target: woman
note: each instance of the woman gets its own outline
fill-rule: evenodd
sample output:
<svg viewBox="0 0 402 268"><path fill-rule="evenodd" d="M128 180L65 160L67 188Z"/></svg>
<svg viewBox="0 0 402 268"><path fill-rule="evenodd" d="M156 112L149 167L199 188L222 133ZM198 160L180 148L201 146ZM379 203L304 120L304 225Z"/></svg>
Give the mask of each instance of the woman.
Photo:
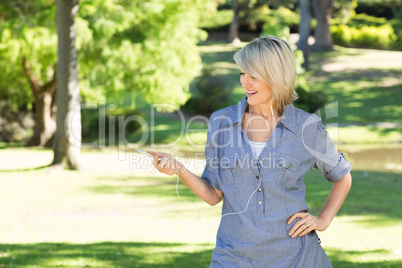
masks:
<svg viewBox="0 0 402 268"><path fill-rule="evenodd" d="M292 102L297 96L294 90L296 78L296 68L293 54L290 47L285 41L273 36L267 36L253 40L233 56L241 70L240 80L247 96L237 104L212 113L209 123L206 150L205 148L206 166L201 178L195 175L169 154L151 152L154 156L154 165L160 172L170 175L177 174L184 183L197 195L210 205L218 204L224 197L221 220L211 262L211 267L332 267L331 263L320 245L319 239L315 231L324 231L328 227L344 200L351 186L351 164L335 149L319 118L294 107ZM314 167L319 169L325 178L334 183L324 207L317 217L308 213L308 207L305 201L305 186L301 176Z"/></svg>

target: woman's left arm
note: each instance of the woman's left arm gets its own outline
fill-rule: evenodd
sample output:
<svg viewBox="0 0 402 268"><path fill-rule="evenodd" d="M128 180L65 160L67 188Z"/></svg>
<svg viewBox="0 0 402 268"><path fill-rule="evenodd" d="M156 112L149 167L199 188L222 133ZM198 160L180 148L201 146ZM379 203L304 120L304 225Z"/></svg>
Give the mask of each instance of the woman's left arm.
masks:
<svg viewBox="0 0 402 268"><path fill-rule="evenodd" d="M351 187L352 179L351 174L347 173L340 181L333 182L333 186L330 192L327 200L323 208L317 217L312 216L309 213L301 212L296 213L289 218L288 223L289 225L297 218L301 218L293 227L289 232L289 236L293 237L299 236L303 236L310 232L314 230L322 231L326 230L332 221L336 214L340 208L348 193Z"/></svg>

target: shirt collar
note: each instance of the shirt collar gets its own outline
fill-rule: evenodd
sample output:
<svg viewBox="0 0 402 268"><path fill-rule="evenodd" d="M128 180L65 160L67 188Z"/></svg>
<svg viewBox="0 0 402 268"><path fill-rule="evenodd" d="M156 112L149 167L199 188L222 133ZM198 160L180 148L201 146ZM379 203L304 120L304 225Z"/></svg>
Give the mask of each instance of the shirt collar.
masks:
<svg viewBox="0 0 402 268"><path fill-rule="evenodd" d="M281 119L279 123L283 125L288 129L294 133L295 133L296 123L296 108L291 104L284 106L284 111Z"/></svg>
<svg viewBox="0 0 402 268"><path fill-rule="evenodd" d="M239 102L237 104L230 107L228 112L227 115L229 120L227 121L226 122L224 125L240 125L244 117L245 112L247 107L247 97L245 97Z"/></svg>
<svg viewBox="0 0 402 268"><path fill-rule="evenodd" d="M227 124L224 125L237 125L241 124L242 121L247 107L247 97L246 97L242 99L242 100L232 107L228 114L230 121L229 120ZM284 111L281 119L279 123L277 124L281 124L294 133L295 133L296 121L296 108L291 104L284 107Z"/></svg>

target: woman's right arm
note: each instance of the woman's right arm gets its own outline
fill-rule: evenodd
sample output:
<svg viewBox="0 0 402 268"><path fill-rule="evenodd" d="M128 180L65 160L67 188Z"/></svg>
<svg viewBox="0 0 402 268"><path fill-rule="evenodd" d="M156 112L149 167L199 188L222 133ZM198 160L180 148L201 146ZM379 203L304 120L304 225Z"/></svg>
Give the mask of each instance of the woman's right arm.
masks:
<svg viewBox="0 0 402 268"><path fill-rule="evenodd" d="M153 163L155 167L158 171L167 175L171 175L176 174L190 190L207 203L212 206L216 205L222 200L223 196L223 192L212 187L207 181L196 175L189 170L181 163L169 154L157 152L147 151L154 156ZM158 158L162 158L159 162Z"/></svg>

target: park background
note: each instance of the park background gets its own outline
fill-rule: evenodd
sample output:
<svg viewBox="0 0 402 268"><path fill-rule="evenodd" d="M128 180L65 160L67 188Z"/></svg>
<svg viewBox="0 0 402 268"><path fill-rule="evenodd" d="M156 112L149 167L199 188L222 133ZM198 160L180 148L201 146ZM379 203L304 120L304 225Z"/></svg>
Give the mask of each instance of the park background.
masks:
<svg viewBox="0 0 402 268"><path fill-rule="evenodd" d="M335 267L402 267L401 229L402 149L401 101L402 85L402 3L396 0L321 1L227 0L151 0L147 1L99 0L37 0L33 1L7 0L0 5L0 267L208 267L215 241L221 206L206 206L179 182L177 189L184 202L176 194L177 178L160 175L150 167L150 161L136 153L137 147L172 153L187 163L192 171L200 175L203 169L203 148L206 138L206 120L212 111L236 103L245 96L239 82L239 71L232 58L234 52L254 38L266 34L276 35L288 40L295 49L299 75L297 88L300 98L294 105L321 116L336 146L353 165L353 185L348 197L328 230L319 234L323 246ZM307 202L313 215L319 212L331 186L315 169L303 176L307 187ZM81 115L71 120L82 127L82 135L74 136L83 148L71 146L67 138L75 134L63 124L67 111L81 104ZM299 32L305 38L299 44ZM74 24L78 32L70 32ZM148 134L144 144L139 141Z"/></svg>

